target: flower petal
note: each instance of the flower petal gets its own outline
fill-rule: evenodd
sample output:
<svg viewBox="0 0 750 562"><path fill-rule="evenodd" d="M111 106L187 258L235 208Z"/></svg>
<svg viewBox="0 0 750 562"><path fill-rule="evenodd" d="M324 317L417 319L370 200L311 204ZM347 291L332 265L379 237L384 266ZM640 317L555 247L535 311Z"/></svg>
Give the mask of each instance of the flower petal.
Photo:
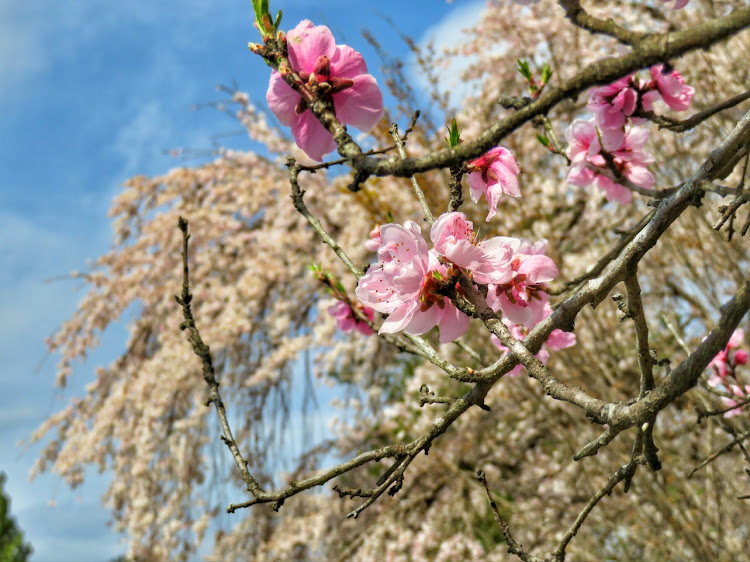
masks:
<svg viewBox="0 0 750 562"><path fill-rule="evenodd" d="M446 299L442 317L439 323L439 328L440 334L439 339L440 343L448 343L462 336L468 328L470 319Z"/></svg>
<svg viewBox="0 0 750 562"><path fill-rule="evenodd" d="M296 71L313 72L317 61L322 56L327 56L330 60L335 55L336 47L334 37L327 26L315 26L308 20L303 20L292 30L287 33L288 57L291 68Z"/></svg>
<svg viewBox="0 0 750 562"><path fill-rule="evenodd" d="M277 71L272 71L268 89L266 95L266 99L270 109L281 123L282 125L290 127L299 119L295 109L302 96L288 85Z"/></svg>
<svg viewBox="0 0 750 562"><path fill-rule="evenodd" d="M318 161L322 161L324 156L336 149L336 144L331 133L321 124L311 111L307 110L297 118L296 122L291 125L292 133L297 145L313 160Z"/></svg>
<svg viewBox="0 0 750 562"><path fill-rule="evenodd" d="M336 115L342 123L353 126L364 132L369 132L382 117L384 111L382 94L374 77L368 74L354 77L354 86L333 95L333 99Z"/></svg>
<svg viewBox="0 0 750 562"><path fill-rule="evenodd" d="M330 61L331 67L331 75L340 78L348 78L353 79L368 72L366 64L361 54L352 48L346 45L337 45L335 52Z"/></svg>
<svg viewBox="0 0 750 562"><path fill-rule="evenodd" d="M418 300L408 301L391 313L383 323L378 333L395 333L404 330L406 326L410 323L415 313L418 312L420 306Z"/></svg>

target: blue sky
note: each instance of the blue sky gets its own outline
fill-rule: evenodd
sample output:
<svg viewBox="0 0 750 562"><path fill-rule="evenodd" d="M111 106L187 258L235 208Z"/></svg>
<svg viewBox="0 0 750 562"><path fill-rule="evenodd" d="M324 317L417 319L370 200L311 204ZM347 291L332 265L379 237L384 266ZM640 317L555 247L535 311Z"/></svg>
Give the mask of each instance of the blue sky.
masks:
<svg viewBox="0 0 750 562"><path fill-rule="evenodd" d="M122 181L135 174L157 174L179 165L200 163L173 159L163 151L176 148L209 149L218 135L238 130L236 123L213 109L190 110L192 105L219 99L215 86L235 82L259 103L264 97L269 69L246 50L247 42L258 38L251 24L251 0L0 0L0 318L0 384L0 469L8 474L6 489L12 499L12 512L35 550L34 561L108 560L125 551L106 524L109 515L98 503L107 479L92 474L81 488L71 491L56 476L46 475L29 484L27 474L40 447L24 449L15 446L71 395L80 394L96 365L109 363L124 348L125 330L121 325L110 330L88 362L77 370L64 397L53 388L55 357L46 357L44 341L71 313L81 295L75 281L46 281L86 267L87 262L109 249L111 230L105 214ZM406 50L377 10L385 11L405 33L421 39L440 30L442 41L451 42L462 26L468 25L482 7L482 1L447 4L439 0L376 3L335 0L272 1L271 10L284 9L284 29L305 18L330 26L337 39L362 51L376 76L378 62L358 31L368 26L392 53L407 58ZM249 141L241 136L221 140L236 148L249 148Z"/></svg>

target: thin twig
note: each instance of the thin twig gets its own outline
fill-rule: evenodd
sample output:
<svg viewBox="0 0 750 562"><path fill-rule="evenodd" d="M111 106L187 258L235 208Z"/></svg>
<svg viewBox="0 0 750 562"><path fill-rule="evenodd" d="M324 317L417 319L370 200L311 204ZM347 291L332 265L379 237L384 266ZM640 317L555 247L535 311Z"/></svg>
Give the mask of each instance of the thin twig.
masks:
<svg viewBox="0 0 750 562"><path fill-rule="evenodd" d="M610 495L619 482L626 480L631 480L637 468L637 463L632 460L627 464L622 466L611 476L603 488L593 496L579 514L574 522L561 540L553 554L554 558L556 562L563 562L565 559L565 551L568 544L577 533L586 518L600 500L606 495Z"/></svg>
<svg viewBox="0 0 750 562"><path fill-rule="evenodd" d="M218 415L222 431L222 439L229 449L248 489L256 497L264 493L264 492L247 468L248 464L240 452L231 430L227 417L226 409L219 392L219 384L216 379L209 346L203 342L192 314L191 303L193 297L190 292L189 279L188 250L188 243L190 236L188 229L188 221L179 216L178 226L183 235L182 258L183 262L183 280L181 296L175 295L175 299L182 308L184 320L180 325L180 330L188 330L188 339L196 355L201 359L203 367L203 376L210 389L209 399L205 402L208 407L212 402Z"/></svg>
<svg viewBox="0 0 750 562"><path fill-rule="evenodd" d="M676 120L644 112L642 115L652 120L658 124L660 128L664 128L674 132L680 133L688 131L717 113L729 108L733 107L750 98L750 89L714 106L705 110L699 112L683 120Z"/></svg>
<svg viewBox="0 0 750 562"><path fill-rule="evenodd" d="M750 404L750 398L738 402L732 406L727 407L722 409L709 411L697 410L698 416L697 423L700 423L703 418L720 415L727 413L736 409L744 407L746 405Z"/></svg>
<svg viewBox="0 0 750 562"><path fill-rule="evenodd" d="M500 528L508 548L508 553L516 555L524 562L543 562L543 560L534 557L526 553L521 545L514 539L510 530L509 526L502 516L496 503L493 498L483 470L478 470L476 478L484 490L491 509L492 509L494 517Z"/></svg>
<svg viewBox="0 0 750 562"><path fill-rule="evenodd" d="M731 450L734 446L739 444L750 436L750 431L748 431L738 436L718 451L712 454L699 464L688 474L688 478L690 478L699 470L715 460L715 459Z"/></svg>
<svg viewBox="0 0 750 562"><path fill-rule="evenodd" d="M423 191L416 180L416 178L412 175L410 179L416 195L422 207L427 223L431 225L434 221L433 217ZM400 156L403 160L407 157L404 147L404 142L399 135L397 123L392 123L389 129L390 133L394 139Z"/></svg>

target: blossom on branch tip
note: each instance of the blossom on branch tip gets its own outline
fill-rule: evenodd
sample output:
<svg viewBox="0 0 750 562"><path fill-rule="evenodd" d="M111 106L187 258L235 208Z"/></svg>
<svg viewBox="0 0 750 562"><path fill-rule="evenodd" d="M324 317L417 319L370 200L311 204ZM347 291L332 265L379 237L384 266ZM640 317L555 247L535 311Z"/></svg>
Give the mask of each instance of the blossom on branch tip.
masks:
<svg viewBox="0 0 750 562"><path fill-rule="evenodd" d="M513 155L508 149L501 147L495 147L482 156L468 163L468 178L471 198L476 203L484 193L489 207L489 212L486 220L489 221L496 213L496 208L500 197L504 194L517 198L521 196L517 176L521 171Z"/></svg>
<svg viewBox="0 0 750 562"><path fill-rule="evenodd" d="M739 401L743 401L750 398L750 385L740 384L739 378L735 370L737 366L748 364L748 352L737 348L744 343L744 331L738 328L733 333L728 342L726 348L718 353L708 365L712 372L708 379L709 386L737 397ZM722 397L721 402L727 407L735 406L740 402L726 397ZM742 413L742 409L738 407L725 413L723 417L733 417Z"/></svg>
<svg viewBox="0 0 750 562"><path fill-rule="evenodd" d="M744 389L738 385L730 385L728 389L729 392L738 398L738 400L734 400L723 396L721 399L722 404L727 407L737 406L741 401L745 401L750 398L750 385L745 385ZM724 417L732 417L740 415L742 412L741 406L730 410L724 414Z"/></svg>
<svg viewBox="0 0 750 562"><path fill-rule="evenodd" d="M504 314L515 323L531 326L540 320L549 297L543 290L545 283L555 278L559 272L553 261L545 255L546 243L533 244L514 238L500 236L478 242L472 224L460 211L442 214L434 223L429 234L435 249L429 250L418 225L408 220L405 225L387 224L380 227L381 245L377 251L379 262L362 277L355 292L361 302L377 311L389 315L381 328L380 333L403 331L420 335L438 324L443 344L458 337L468 328L469 318L461 313L445 295L450 283L455 283L457 269L462 270L474 283L488 285L487 304L497 310L502 308ZM457 282L456 291L462 290Z"/></svg>
<svg viewBox="0 0 750 562"><path fill-rule="evenodd" d="M748 353L743 350L737 349L744 341L744 331L740 329L736 329L733 333L728 342L726 348L718 353L711 361L708 367L713 369L714 375L721 379L727 376L738 365L743 365L747 363L748 359Z"/></svg>
<svg viewBox="0 0 750 562"><path fill-rule="evenodd" d="M368 133L383 116L383 98L375 78L368 73L366 64L360 53L345 45L336 45L332 34L326 26L315 26L308 20L304 20L287 34L288 56L289 65L320 99L331 104L339 121L344 124L351 125ZM266 96L269 107L282 124L290 127L296 143L311 159L321 161L324 155L337 149L332 135L311 112L301 94L288 85L278 71L273 71Z"/></svg>
<svg viewBox="0 0 750 562"><path fill-rule="evenodd" d="M355 316L350 303L342 301L338 301L334 304L329 306L327 310L330 316L334 318L339 329L344 332L348 332L355 329L361 334L367 336L374 334L374 333L367 323L361 321ZM374 311L370 307L362 306L362 311L369 320L373 322L374 316Z"/></svg>
<svg viewBox="0 0 750 562"><path fill-rule="evenodd" d="M652 111L654 102L661 98L668 107L675 111L687 111L695 91L693 87L685 85L683 77L675 70L665 73L663 64L658 64L650 68L652 80L647 86L648 91L642 96L641 101L642 106L645 111Z"/></svg>

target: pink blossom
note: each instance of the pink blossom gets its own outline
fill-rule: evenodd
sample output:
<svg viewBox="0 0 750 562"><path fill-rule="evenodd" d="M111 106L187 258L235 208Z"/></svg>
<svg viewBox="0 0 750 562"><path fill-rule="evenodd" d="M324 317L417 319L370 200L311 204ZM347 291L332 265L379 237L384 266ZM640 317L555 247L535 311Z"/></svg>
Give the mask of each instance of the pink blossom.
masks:
<svg viewBox="0 0 750 562"><path fill-rule="evenodd" d="M500 197L504 194L514 197L521 197L517 176L521 171L512 153L503 147L495 147L481 157L469 162L468 166L469 172L468 176L471 198L476 203L483 193L487 200L489 211L486 221L489 221L496 213L496 208Z"/></svg>
<svg viewBox="0 0 750 562"><path fill-rule="evenodd" d="M363 335L368 336L374 333L369 325L355 317L350 303L342 301L337 301L336 303L327 308L328 312L336 321L338 328L344 332L348 332L355 329ZM374 310L365 306L361 308L368 319L372 321L374 317Z"/></svg>
<svg viewBox="0 0 750 562"><path fill-rule="evenodd" d="M678 10L684 7L688 4L689 0L674 0L674 5L672 8L674 10ZM669 3L673 1L673 0L659 0L663 3Z"/></svg>
<svg viewBox="0 0 750 562"><path fill-rule="evenodd" d="M736 350L733 357L735 365L745 365L748 360L748 352L744 350Z"/></svg>
<svg viewBox="0 0 750 562"><path fill-rule="evenodd" d="M646 166L653 161L653 157L642 150L649 137L648 130L643 127L629 127L623 132L621 145L610 152L603 150L599 138L598 131L593 121L575 120L565 132L569 144L567 154L571 161L571 167L567 176L568 182L579 187L584 187L593 184L605 193L608 200L627 204L632 201L632 193L624 186L597 172L595 168L601 168L603 172L612 172L607 163L606 155L617 172L635 185L650 190L654 183L654 177Z"/></svg>
<svg viewBox="0 0 750 562"><path fill-rule="evenodd" d="M735 406L740 403L750 398L750 385L745 385L744 389L738 385L730 385L728 390L732 394L738 397L738 400L734 400L726 397L721 397L721 402L727 407ZM737 407L725 413L723 417L733 417L742 414L742 407Z"/></svg>
<svg viewBox="0 0 750 562"><path fill-rule="evenodd" d="M502 310L503 315L514 323L531 328L545 317L547 303L550 297L544 290L544 284L554 279L559 274L559 270L552 259L544 255L545 245L532 245L527 242L514 238L498 237L500 241L506 243L513 250L513 258L511 262L513 277L509 281L499 284L490 284L488 288L487 303L495 311Z"/></svg>
<svg viewBox="0 0 750 562"><path fill-rule="evenodd" d="M567 154L570 159L573 166L589 163L598 167L603 167L607 164L601 153L602 149L596 127L594 121L574 120L566 130L565 135L568 143Z"/></svg>
<svg viewBox="0 0 750 562"><path fill-rule="evenodd" d="M540 350L535 356L538 359L545 365L549 359L549 350L556 351L574 346L576 343L576 338L575 334L555 329L550 334ZM507 319L503 319L503 321L509 329L514 338L518 340L523 340L529 332L527 327L517 325ZM491 338L492 343L506 354L509 353L508 348L504 346L496 336L492 335ZM507 373L512 376L519 374L524 367L519 364ZM547 317L551 314L552 310L548 303L546 304L543 313L544 315L542 319Z"/></svg>
<svg viewBox="0 0 750 562"><path fill-rule="evenodd" d="M371 230L369 234L369 239L364 244L365 248L370 251L376 252L382 243L380 235L380 226L377 226Z"/></svg>
<svg viewBox="0 0 750 562"><path fill-rule="evenodd" d="M628 116L632 115L637 107L638 93L633 84L633 73L605 86L591 89L588 107L594 116L595 123L603 133L602 141L608 151L618 147L621 143L625 124Z"/></svg>
<svg viewBox="0 0 750 562"><path fill-rule="evenodd" d="M308 20L304 20L287 34L288 60L292 70L326 101L332 103L339 121L368 133L383 115L383 99L374 77L367 73L367 67L360 53L345 45L336 45L330 30L325 26L315 26ZM310 111L301 95L287 84L278 71L273 71L266 97L270 108L282 124L290 127L296 143L311 159L321 161L324 155L336 149L333 137Z"/></svg>
<svg viewBox="0 0 750 562"><path fill-rule="evenodd" d="M744 331L740 329L736 329L733 333L728 342L726 348L718 353L709 364L709 368L713 368L714 374L709 379L709 383L713 386L718 386L721 382L723 378L728 376L734 369L738 365L743 365L747 363L748 359L748 354L746 351L737 349L744 341Z"/></svg>
<svg viewBox="0 0 750 562"><path fill-rule="evenodd" d="M456 265L471 272L475 281L482 284L495 283L504 283L510 281L513 276L511 261L513 253L511 247L498 238L494 238L483 242L475 243L475 235L472 222L468 221L463 213L458 212L444 213L436 220L431 229L430 236L436 251Z"/></svg>
<svg viewBox="0 0 750 562"><path fill-rule="evenodd" d="M444 343L460 337L468 327L469 318L455 308L449 300L436 292L439 280L447 274L447 268L439 262L435 253L429 251L418 225L412 221L407 221L404 226L389 223L380 227L382 244L378 250L379 264L370 268L367 274L361 278L355 291L358 299L364 304L379 312L389 315L380 328L380 333L392 333L403 331L418 335L426 332L438 324L440 331L440 341Z"/></svg>
<svg viewBox="0 0 750 562"><path fill-rule="evenodd" d="M559 329L555 329L550 334L546 342L546 346L551 350L556 351L576 345L576 337L574 333L564 331Z"/></svg>
<svg viewBox="0 0 750 562"><path fill-rule="evenodd" d="M647 91L642 97L641 102L642 106L645 111L652 111L654 102L661 98L667 106L676 111L687 111L695 91L693 87L685 85L683 78L675 69L668 73L663 72L664 64L658 64L650 68L652 80L646 87Z"/></svg>

